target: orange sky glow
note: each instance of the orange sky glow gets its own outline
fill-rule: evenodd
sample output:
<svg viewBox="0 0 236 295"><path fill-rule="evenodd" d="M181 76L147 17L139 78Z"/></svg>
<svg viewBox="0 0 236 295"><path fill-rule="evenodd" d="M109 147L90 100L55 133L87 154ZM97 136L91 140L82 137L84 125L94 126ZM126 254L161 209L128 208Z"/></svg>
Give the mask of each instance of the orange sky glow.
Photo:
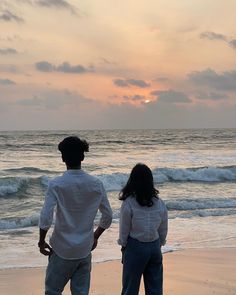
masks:
<svg viewBox="0 0 236 295"><path fill-rule="evenodd" d="M221 1L217 0L166 0L132 1L88 0L84 1L74 0L1 0L0 7L0 130L31 129L93 129L116 128L175 128L236 127L236 41L235 18L236 2L232 0Z"/></svg>

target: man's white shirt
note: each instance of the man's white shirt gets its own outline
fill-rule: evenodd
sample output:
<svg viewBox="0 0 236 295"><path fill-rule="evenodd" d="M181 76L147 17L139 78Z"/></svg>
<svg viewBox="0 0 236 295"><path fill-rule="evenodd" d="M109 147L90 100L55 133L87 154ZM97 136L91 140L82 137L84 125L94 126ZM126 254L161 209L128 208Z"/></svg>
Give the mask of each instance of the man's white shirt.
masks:
<svg viewBox="0 0 236 295"><path fill-rule="evenodd" d="M53 221L53 213L56 206L56 210L55 223L52 235L50 239L50 244L57 255L66 259L76 259L83 258L89 255L94 241L94 220L98 210L101 212L101 217L98 225L107 230L112 221L112 212L105 190L101 181L97 178L88 174L80 169L72 169L67 171L62 175L50 181L45 197L45 201L40 215L39 226L42 229L48 230L51 226Z"/></svg>

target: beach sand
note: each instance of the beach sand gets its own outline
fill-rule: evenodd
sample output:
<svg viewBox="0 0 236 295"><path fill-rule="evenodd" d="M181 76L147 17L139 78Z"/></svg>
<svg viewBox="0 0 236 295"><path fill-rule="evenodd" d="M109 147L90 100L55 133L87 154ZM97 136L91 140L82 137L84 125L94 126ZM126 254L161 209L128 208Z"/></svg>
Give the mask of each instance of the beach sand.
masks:
<svg viewBox="0 0 236 295"><path fill-rule="evenodd" d="M169 253L164 254L164 294L167 295L231 295L236 295L236 248L227 248L223 249L215 249L187 250ZM44 278L45 268L29 268L27 269L9 269L0 271L0 295L40 295L44 294ZM92 276L90 294L95 295L116 295L120 294L121 286L121 273L122 267L120 261L112 261L108 262L98 263L93 264ZM65 287L64 295L70 295L69 286ZM145 294L141 285L140 294Z"/></svg>

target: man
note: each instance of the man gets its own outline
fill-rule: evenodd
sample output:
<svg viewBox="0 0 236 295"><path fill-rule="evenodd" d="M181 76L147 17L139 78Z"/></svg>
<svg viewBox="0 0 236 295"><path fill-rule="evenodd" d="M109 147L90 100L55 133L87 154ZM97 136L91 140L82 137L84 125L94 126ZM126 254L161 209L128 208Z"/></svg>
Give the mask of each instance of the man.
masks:
<svg viewBox="0 0 236 295"><path fill-rule="evenodd" d="M91 264L91 252L97 245L98 240L103 231L109 227L112 221L112 211L103 186L102 182L96 178L84 172L81 168L81 163L84 159L84 152L88 152L89 146L87 142L77 137L66 137L58 146L58 148L62 155L62 160L66 164L67 170L63 175L50 181L48 189L46 193L45 200L40 216L39 226L40 228L39 249L42 254L49 256L49 260L46 273L45 284L45 295L61 295L66 284L70 280L71 295L87 295L89 292ZM55 224L52 235L50 239L50 247L45 241L46 235L52 223L54 210L56 206ZM94 233L93 229L94 221L98 210L102 213L99 224Z"/></svg>

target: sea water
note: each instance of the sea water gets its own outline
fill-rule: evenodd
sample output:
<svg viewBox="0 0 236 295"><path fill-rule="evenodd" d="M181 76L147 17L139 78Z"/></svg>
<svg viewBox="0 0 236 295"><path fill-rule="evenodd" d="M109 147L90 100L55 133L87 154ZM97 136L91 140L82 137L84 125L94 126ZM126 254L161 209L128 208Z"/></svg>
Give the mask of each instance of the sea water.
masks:
<svg viewBox="0 0 236 295"><path fill-rule="evenodd" d="M36 131L0 132L0 257L0 268L45 266L48 260L38 252L37 244L38 240L38 220L48 182L54 177L62 174L66 170L56 145L66 136L75 135L87 140L90 144L90 150L86 155L82 168L89 173L96 176L103 182L114 213L112 225L103 235L99 241L99 245L93 253L93 261L102 261L120 258L120 248L117 244L120 206L122 202L118 200L119 192L126 182L133 166L137 163L145 163L152 169L156 188L160 191L160 196L166 203L169 213L169 231L167 243L163 248L163 252L174 251L193 248L215 248L236 247L236 129L188 129L184 130L115 130L93 131ZM95 226L99 219L99 213L95 221Z"/></svg>

